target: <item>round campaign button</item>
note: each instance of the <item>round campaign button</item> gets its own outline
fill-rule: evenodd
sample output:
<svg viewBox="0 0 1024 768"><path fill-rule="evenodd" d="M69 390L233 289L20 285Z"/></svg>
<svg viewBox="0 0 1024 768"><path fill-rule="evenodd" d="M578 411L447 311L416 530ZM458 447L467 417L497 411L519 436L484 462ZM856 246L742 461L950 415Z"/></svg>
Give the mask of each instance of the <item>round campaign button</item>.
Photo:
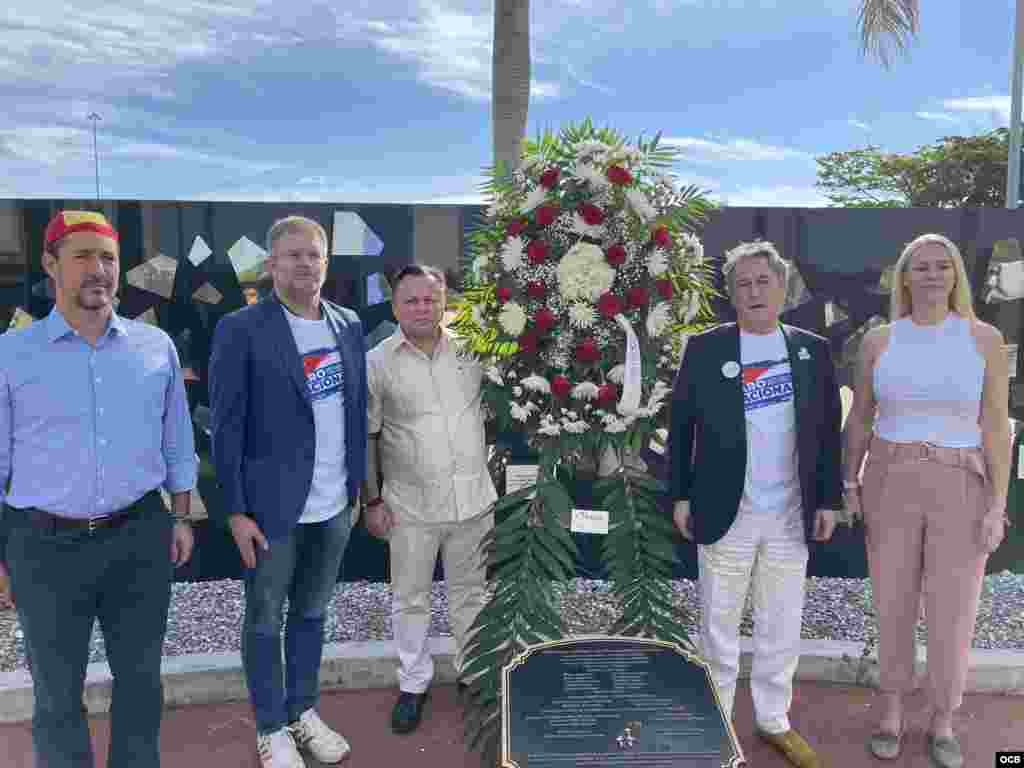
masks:
<svg viewBox="0 0 1024 768"><path fill-rule="evenodd" d="M729 361L722 365L723 376L730 379L734 378L740 374L740 365L735 361Z"/></svg>

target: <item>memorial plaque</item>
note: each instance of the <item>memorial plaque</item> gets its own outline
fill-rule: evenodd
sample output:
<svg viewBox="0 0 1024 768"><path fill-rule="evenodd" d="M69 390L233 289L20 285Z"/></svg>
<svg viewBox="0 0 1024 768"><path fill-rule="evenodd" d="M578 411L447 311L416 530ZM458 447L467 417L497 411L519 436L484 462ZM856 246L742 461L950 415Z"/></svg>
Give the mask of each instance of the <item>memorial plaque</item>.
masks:
<svg viewBox="0 0 1024 768"><path fill-rule="evenodd" d="M507 768L710 768L735 768L746 764L732 725L724 716L706 664L673 644L650 639L600 636L553 641L529 648L503 669L502 764Z"/></svg>

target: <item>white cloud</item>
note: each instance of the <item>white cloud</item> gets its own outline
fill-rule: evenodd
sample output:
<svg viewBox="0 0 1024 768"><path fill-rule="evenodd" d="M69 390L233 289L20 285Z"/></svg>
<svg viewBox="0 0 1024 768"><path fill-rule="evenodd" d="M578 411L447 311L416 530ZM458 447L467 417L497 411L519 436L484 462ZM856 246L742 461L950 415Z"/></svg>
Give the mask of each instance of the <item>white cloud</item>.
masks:
<svg viewBox="0 0 1024 768"><path fill-rule="evenodd" d="M804 162L813 161L813 156L805 152L789 148L764 144L748 139L735 139L723 142L691 137L671 137L662 139L661 143L679 148L683 151L683 160L709 163L763 161L798 160Z"/></svg>
<svg viewBox="0 0 1024 768"><path fill-rule="evenodd" d="M936 122L958 123L960 121L955 117L945 113L940 113L924 111L915 112L915 116L921 119Z"/></svg>
<svg viewBox="0 0 1024 768"><path fill-rule="evenodd" d="M715 195L725 206L742 207L823 207L828 205L829 201L816 188L812 187L789 185L779 185L775 186L749 186L732 192Z"/></svg>
<svg viewBox="0 0 1024 768"><path fill-rule="evenodd" d="M109 154L114 159L169 161L182 162L190 165L211 166L244 173L263 173L281 168L281 164L276 163L252 161L229 155L207 153L162 143L139 141L117 141Z"/></svg>
<svg viewBox="0 0 1024 768"><path fill-rule="evenodd" d="M565 68L567 74L570 79L579 85L597 91L606 95L615 95L615 90L610 87L594 81L579 74L571 62L566 59Z"/></svg>
<svg viewBox="0 0 1024 768"><path fill-rule="evenodd" d="M34 126L0 131L0 157L4 156L38 165L53 167L75 156L82 156L91 151L91 145L86 144L92 139L85 131L61 126Z"/></svg>
<svg viewBox="0 0 1024 768"><path fill-rule="evenodd" d="M862 121L854 119L850 119L846 122L851 126L859 129L865 131L869 132L872 130L872 126Z"/></svg>
<svg viewBox="0 0 1024 768"><path fill-rule="evenodd" d="M955 112L985 112L995 114L1005 123L1009 122L1011 103L1010 96L1001 96L992 95L986 96L946 99L943 103L943 108Z"/></svg>

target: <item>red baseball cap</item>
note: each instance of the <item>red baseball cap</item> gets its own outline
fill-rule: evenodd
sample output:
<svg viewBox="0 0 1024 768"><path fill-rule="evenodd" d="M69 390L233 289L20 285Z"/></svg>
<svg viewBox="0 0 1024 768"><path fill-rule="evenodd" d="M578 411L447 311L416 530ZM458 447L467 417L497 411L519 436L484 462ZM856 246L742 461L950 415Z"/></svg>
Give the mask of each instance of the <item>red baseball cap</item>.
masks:
<svg viewBox="0 0 1024 768"><path fill-rule="evenodd" d="M117 231L112 227L106 217L100 213L84 211L63 211L58 213L50 220L45 232L44 243L47 247L72 233L82 231L88 231L109 237L115 240L119 239Z"/></svg>

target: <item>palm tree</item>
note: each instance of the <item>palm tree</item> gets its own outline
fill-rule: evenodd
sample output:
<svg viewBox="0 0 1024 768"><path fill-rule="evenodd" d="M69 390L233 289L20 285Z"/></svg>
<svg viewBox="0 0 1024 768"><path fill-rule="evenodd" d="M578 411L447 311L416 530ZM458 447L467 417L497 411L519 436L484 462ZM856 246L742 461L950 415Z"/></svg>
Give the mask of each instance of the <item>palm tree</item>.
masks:
<svg viewBox="0 0 1024 768"><path fill-rule="evenodd" d="M862 0L858 23L861 39L863 53L867 55L874 54L886 68L890 65L894 47L897 53L905 52L910 42L917 34L919 22L919 0Z"/></svg>
<svg viewBox="0 0 1024 768"><path fill-rule="evenodd" d="M526 131L531 78L529 20L529 0L494 0L494 31L492 61L492 133L494 165L503 167L506 173L510 173L519 161L521 143Z"/></svg>

